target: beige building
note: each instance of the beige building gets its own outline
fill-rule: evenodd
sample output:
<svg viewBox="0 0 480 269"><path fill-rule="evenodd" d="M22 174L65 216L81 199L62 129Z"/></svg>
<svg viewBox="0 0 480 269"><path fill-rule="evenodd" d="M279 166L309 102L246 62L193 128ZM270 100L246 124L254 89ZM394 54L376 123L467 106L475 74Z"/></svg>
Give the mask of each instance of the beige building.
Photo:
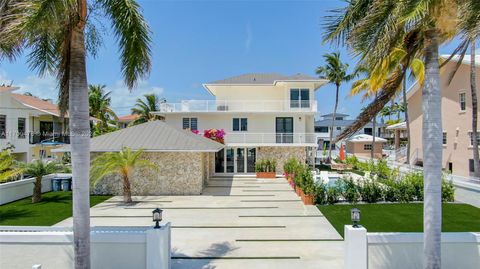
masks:
<svg viewBox="0 0 480 269"><path fill-rule="evenodd" d="M454 175L467 176L472 175L473 167L473 149L471 141L472 112L471 107L470 72L470 56L467 55L450 84L448 82L449 73L453 70L459 59L458 57L454 57L441 71L440 76L441 80L442 108L443 146L443 166L445 170L450 170ZM419 165L423 165L422 138L422 91L416 83L410 90L407 95L411 134L411 163ZM480 58L478 55L476 59L477 67L477 86L480 87ZM477 88L477 95L480 95L480 88ZM446 59L449 55L441 57Z"/></svg>
<svg viewBox="0 0 480 269"><path fill-rule="evenodd" d="M272 158L277 159L277 174L283 173L283 164L288 158L295 157L304 163L308 158L313 164L315 151L317 144L314 129L314 116L317 111L317 103L315 99L315 92L328 81L300 74L289 76L271 73L257 73L237 76L205 84L202 86L215 98L210 100L184 100L177 103L162 103L159 111L154 114L164 117L167 124L180 128L203 132L210 129L223 129L225 133L225 148L215 154L215 174L246 174L255 172L255 163L257 159Z"/></svg>
<svg viewBox="0 0 480 269"><path fill-rule="evenodd" d="M387 141L387 140L379 137L375 137L375 143L372 147L373 136L365 134L359 134L353 136L346 141L346 152L355 156L363 158L370 158L372 149L374 152L374 158L383 158L382 150L383 152L383 146Z"/></svg>

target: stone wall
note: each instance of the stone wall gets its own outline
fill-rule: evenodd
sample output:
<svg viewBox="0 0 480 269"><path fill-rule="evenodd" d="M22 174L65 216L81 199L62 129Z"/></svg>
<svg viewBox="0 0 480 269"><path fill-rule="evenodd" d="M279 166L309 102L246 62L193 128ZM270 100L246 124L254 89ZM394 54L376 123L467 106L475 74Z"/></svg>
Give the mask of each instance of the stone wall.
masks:
<svg viewBox="0 0 480 269"><path fill-rule="evenodd" d="M258 147L257 150L257 160L266 159L275 159L277 162L276 174L283 174L283 166L286 161L290 158L295 158L305 164L306 158L306 147Z"/></svg>
<svg viewBox="0 0 480 269"><path fill-rule="evenodd" d="M189 152L173 152L169 153L163 152L145 152L142 157L149 160L158 166L158 171L150 169L137 169L133 174L133 179L131 179L132 191L132 195L190 195L201 194L203 186L204 177L207 176L208 166L207 166L205 153ZM100 180L93 189L93 193L98 194L105 194L122 195L122 184L120 176L113 175Z"/></svg>

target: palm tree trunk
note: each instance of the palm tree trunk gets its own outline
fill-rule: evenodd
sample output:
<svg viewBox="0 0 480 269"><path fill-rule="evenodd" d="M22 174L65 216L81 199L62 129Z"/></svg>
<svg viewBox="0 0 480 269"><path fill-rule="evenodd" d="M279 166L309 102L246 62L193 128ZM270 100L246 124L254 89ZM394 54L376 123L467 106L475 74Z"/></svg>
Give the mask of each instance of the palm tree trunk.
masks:
<svg viewBox="0 0 480 269"><path fill-rule="evenodd" d="M410 127L408 113L407 93L407 89L406 76L403 81L403 101L405 106L405 110L404 113L406 125L407 137L407 144L406 163L409 164L410 164Z"/></svg>
<svg viewBox="0 0 480 269"><path fill-rule="evenodd" d="M124 202L127 203L132 203L131 190L131 185L129 180L129 176L128 175L124 175L123 180L123 190Z"/></svg>
<svg viewBox="0 0 480 269"><path fill-rule="evenodd" d="M331 155L333 139L333 134L334 130L336 113L338 105L339 95L339 86L341 85L336 85L336 99L333 113L332 117L332 121L330 135L330 140L329 138L330 143L329 150L328 161L331 162Z"/></svg>
<svg viewBox="0 0 480 269"><path fill-rule="evenodd" d="M41 197L42 193L41 194L42 182L42 177L40 176L41 177L36 177L34 185L32 199L32 203L36 203L41 201Z"/></svg>
<svg viewBox="0 0 480 269"><path fill-rule="evenodd" d="M372 161L374 158L375 144L376 128L376 114L373 118L372 125L372 134L373 134L372 138L372 142L371 157ZM375 93L375 100L377 97L377 93Z"/></svg>
<svg viewBox="0 0 480 269"><path fill-rule="evenodd" d="M86 72L85 56L84 23L86 16L86 0L78 0L80 10L81 18L79 23L73 27L71 37L70 60L69 108L71 144L71 155L73 179L73 223L74 239L75 269L88 269L91 267L90 260L90 212L89 189L90 146L90 130L89 117L88 88Z"/></svg>
<svg viewBox="0 0 480 269"><path fill-rule="evenodd" d="M478 135L477 128L478 114L478 110L476 86L476 65L475 40L472 40L471 45L471 63L470 67L471 71L470 77L471 83L472 109L472 138L474 166L474 177L480 177L479 165L480 160L478 148Z"/></svg>
<svg viewBox="0 0 480 269"><path fill-rule="evenodd" d="M441 269L441 235L442 213L441 188L442 172L442 139L441 94L439 71L438 46L438 31L435 27L426 31L425 36L425 62L426 68L425 81L422 93L423 103L422 102L423 118L423 134L422 138L423 148L424 180L424 268L429 269Z"/></svg>

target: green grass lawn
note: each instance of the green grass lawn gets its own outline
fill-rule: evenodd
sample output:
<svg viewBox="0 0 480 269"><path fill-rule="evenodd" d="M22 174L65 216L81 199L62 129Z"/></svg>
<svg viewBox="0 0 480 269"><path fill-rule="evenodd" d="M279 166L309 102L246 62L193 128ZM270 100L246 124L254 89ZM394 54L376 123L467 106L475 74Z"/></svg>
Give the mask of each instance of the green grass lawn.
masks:
<svg viewBox="0 0 480 269"><path fill-rule="evenodd" d="M373 204L349 205L322 205L318 206L320 210L339 233L343 236L344 230L344 225L351 224L350 215L350 209L356 207L361 210L361 219L360 224L366 228L369 232L423 232L423 204L417 203L413 204ZM459 204L443 203L443 215L442 232L480 232L480 209L467 204Z"/></svg>
<svg viewBox="0 0 480 269"><path fill-rule="evenodd" d="M0 225L25 226L51 226L67 218L72 216L72 192L51 192L42 194L42 201L33 205L31 202L31 197L30 197L16 201L0 206ZM101 203L112 196L91 196L90 199L91 206Z"/></svg>

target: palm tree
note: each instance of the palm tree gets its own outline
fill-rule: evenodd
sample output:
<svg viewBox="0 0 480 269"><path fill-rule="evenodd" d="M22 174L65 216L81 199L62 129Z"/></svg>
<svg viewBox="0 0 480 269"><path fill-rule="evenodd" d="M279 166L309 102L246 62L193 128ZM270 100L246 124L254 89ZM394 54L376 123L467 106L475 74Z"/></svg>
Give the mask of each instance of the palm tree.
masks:
<svg viewBox="0 0 480 269"><path fill-rule="evenodd" d="M41 201L42 191L41 193L42 185L42 178L47 175L64 171L65 167L61 163L53 162L46 163L41 160L37 160L30 163L19 163L18 166L24 173L35 177L32 199L32 203L36 203Z"/></svg>
<svg viewBox="0 0 480 269"><path fill-rule="evenodd" d="M354 76L354 74L347 74L349 65L342 62L340 58L340 53L330 53L323 56L326 62L326 66L319 66L316 70L316 74L323 78L327 79L331 83L336 86L336 95L335 104L332 116L332 120L330 132L330 144L329 148L328 161L332 160L331 159L331 152L333 141L333 134L335 125L335 121L336 113L338 105L339 97L339 93L340 87L343 82L347 82L351 80Z"/></svg>
<svg viewBox="0 0 480 269"><path fill-rule="evenodd" d="M88 93L88 86L86 74L86 54L96 56L98 47L101 42L101 32L97 30L95 16L110 19L120 50L121 69L126 85L133 89L137 81L149 73L151 65L150 40L150 31L141 13L138 3L134 0L97 0L87 4L87 0L4 0L0 6L0 60L6 59L13 60L25 50L29 51L27 57L29 66L40 74L51 73L57 76L59 88L59 105L63 114L69 109L73 179L73 217L75 268L90 268L90 234L89 177L88 172L90 161L90 135Z"/></svg>
<svg viewBox="0 0 480 269"><path fill-rule="evenodd" d="M97 85L89 85L89 112L90 116L94 117L100 120L100 122L96 124L98 129L98 133L101 134L111 131L112 128L108 124L113 121L118 121L118 118L114 111L110 108L111 102L110 91L105 92L106 85Z"/></svg>
<svg viewBox="0 0 480 269"><path fill-rule="evenodd" d="M158 170L158 167L153 163L145 159L141 159L144 150L133 151L129 148L124 148L119 152L110 152L102 154L93 160L90 173L92 184L96 184L101 179L109 175L121 175L123 182L123 194L125 203L132 203L131 192L131 182L133 174L136 169L147 168Z"/></svg>
<svg viewBox="0 0 480 269"><path fill-rule="evenodd" d="M131 125L135 125L155 120L160 120L164 119L160 116L151 114L159 109L160 104L165 102L165 99L163 98L160 99L157 94L145 94L144 96L145 100L140 99L142 98L137 98L136 102L135 107L131 109L132 114L139 115L139 117L132 122Z"/></svg>
<svg viewBox="0 0 480 269"><path fill-rule="evenodd" d="M356 128L381 109L396 92L405 76L410 61L416 56L423 55L425 66L425 81L422 92L423 126L424 191L424 268L441 268L441 211L442 141L441 103L438 46L456 35L458 30L456 22L464 20L464 15L460 16L458 12L460 6L475 0L468 0L459 1L447 0L433 1L429 0L415 1L380 1L358 0L349 2L348 6L338 14L331 17L331 22L328 26L326 39L348 44L357 53L373 65L377 65L391 53L393 48L397 47L399 43L405 44L407 53L400 68L390 76L378 97L369 105L367 110L359 116L349 132ZM475 12L479 13L480 7L477 3Z"/></svg>
<svg viewBox="0 0 480 269"><path fill-rule="evenodd" d="M22 169L16 167L14 157L10 154L9 150L4 150L0 151L0 183L6 182L13 179L17 177L22 174Z"/></svg>
<svg viewBox="0 0 480 269"><path fill-rule="evenodd" d="M471 45L471 52L470 75L471 86L472 108L472 142L473 148L474 170L474 177L480 177L480 159L478 147L478 133L477 129L478 115L477 90L476 83L477 76L476 73L476 63L475 40L472 40Z"/></svg>

